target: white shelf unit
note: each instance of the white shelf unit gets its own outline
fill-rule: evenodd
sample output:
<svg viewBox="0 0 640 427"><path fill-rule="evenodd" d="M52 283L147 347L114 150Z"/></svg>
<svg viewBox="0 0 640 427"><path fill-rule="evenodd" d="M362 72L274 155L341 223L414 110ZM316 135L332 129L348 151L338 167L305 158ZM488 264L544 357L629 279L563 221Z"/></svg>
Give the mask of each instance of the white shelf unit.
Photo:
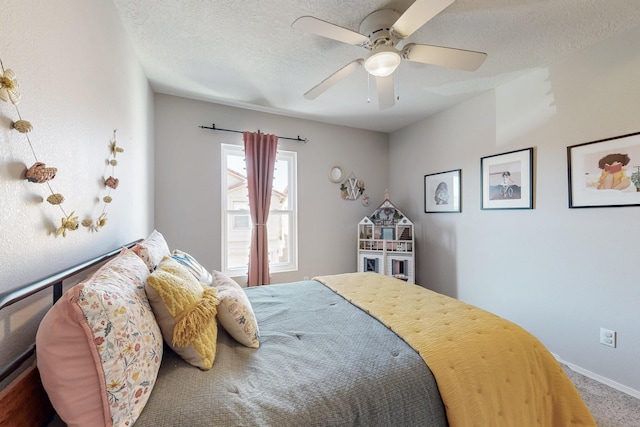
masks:
<svg viewBox="0 0 640 427"><path fill-rule="evenodd" d="M358 225L358 272L374 271L378 273L396 277L411 283L415 283L415 255L414 224L388 200L385 200L372 214L363 218Z"/></svg>

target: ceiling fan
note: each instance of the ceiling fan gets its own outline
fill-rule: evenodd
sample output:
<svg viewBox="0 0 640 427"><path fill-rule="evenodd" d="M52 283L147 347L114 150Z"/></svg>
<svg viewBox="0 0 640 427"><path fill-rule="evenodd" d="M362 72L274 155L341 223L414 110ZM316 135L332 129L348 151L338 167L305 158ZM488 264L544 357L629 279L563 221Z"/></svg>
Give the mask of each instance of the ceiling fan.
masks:
<svg viewBox="0 0 640 427"><path fill-rule="evenodd" d="M398 44L408 37L451 4L455 0L416 0L403 14L391 9L378 10L365 17L361 23L358 32L347 29L311 16L301 16L292 23L293 28L349 44L366 48L371 51L366 59L361 58L354 60L331 75L304 94L305 98L311 100L315 98L362 66L375 78L380 110L391 107L395 104L395 94L393 76L402 59L410 61L472 71L476 70L486 58L486 53L447 47L410 43L399 49Z"/></svg>

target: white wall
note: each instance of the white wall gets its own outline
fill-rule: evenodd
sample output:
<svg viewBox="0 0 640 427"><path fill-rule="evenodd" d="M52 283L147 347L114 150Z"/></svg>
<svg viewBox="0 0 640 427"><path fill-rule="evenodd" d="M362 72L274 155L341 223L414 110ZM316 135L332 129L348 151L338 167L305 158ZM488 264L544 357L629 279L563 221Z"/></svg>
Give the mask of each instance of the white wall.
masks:
<svg viewBox="0 0 640 427"><path fill-rule="evenodd" d="M39 160L58 168L57 177L50 182L54 190L65 195L64 209L82 218L100 215L103 206L96 197L105 195L103 176L111 172L106 166L113 129L117 128L117 140L126 151L116 157L119 162L114 174L120 179L120 185L112 194L114 201L108 208L108 223L102 231L92 234L82 227L63 238L54 236L63 214L58 208L44 201L49 194L45 185L30 183L24 179L25 169L36 162L24 136L10 126L18 117L13 105L0 101L0 293L66 268L147 234L153 227L153 114L152 93L112 3L77 0L46 2L35 0L4 0L0 17L0 57L5 67L16 71L23 96L18 105L22 118L31 122L35 128L29 135ZM0 364L24 350L20 337L33 339L34 327L30 321L34 310L45 309L51 300L49 295L37 309L21 303L11 314L4 312L0 317Z"/></svg>
<svg viewBox="0 0 640 427"><path fill-rule="evenodd" d="M280 139L281 149L298 152L299 270L295 272L272 274L272 283L300 280L307 276L356 271L356 239L358 222L382 202L389 181L388 164L388 134L354 129L224 106L166 95L155 94L156 129L156 168L155 225L165 236L170 246L187 251L209 269L221 269L221 182L221 143L242 145L242 134L200 129L200 125L237 130L260 131L287 137L309 138L308 144ZM352 172L366 183L366 193L370 195L371 204L367 209L359 201L345 201L340 197L339 185L328 181L328 169L334 165L341 165L347 175ZM246 278L242 277L237 280L244 284Z"/></svg>
<svg viewBox="0 0 640 427"><path fill-rule="evenodd" d="M637 266L640 207L568 209L567 146L640 131L638 116L640 109L640 29L636 29L544 69L534 70L524 78L392 134L390 141L390 183L396 204L417 224L418 256L418 283L486 309L517 323L534 334L558 356L593 375L635 395L640 395L640 326L638 314L640 291ZM535 210L480 210L480 157L529 147L535 149ZM462 169L462 214L425 214L423 206L423 175L458 168ZM618 346L614 349L599 344L600 326L618 331Z"/></svg>

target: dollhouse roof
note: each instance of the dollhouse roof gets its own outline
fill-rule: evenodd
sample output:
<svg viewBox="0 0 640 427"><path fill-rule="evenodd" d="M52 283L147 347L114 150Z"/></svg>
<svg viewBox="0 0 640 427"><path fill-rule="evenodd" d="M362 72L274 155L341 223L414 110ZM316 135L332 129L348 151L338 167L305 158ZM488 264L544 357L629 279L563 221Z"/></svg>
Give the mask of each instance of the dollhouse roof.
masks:
<svg viewBox="0 0 640 427"><path fill-rule="evenodd" d="M392 202L387 199L386 198L381 205L368 216L364 217L360 224L370 224L380 226L394 226L400 224L413 224Z"/></svg>

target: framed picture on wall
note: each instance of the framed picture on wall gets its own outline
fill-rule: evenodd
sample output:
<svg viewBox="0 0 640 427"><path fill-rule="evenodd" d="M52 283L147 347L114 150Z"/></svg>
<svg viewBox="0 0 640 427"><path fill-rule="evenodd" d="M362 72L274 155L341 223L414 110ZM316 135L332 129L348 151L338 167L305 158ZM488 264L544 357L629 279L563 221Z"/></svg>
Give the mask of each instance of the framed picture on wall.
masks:
<svg viewBox="0 0 640 427"><path fill-rule="evenodd" d="M481 209L533 209L533 148L526 149L488 156L481 158Z"/></svg>
<svg viewBox="0 0 640 427"><path fill-rule="evenodd" d="M569 196L569 208L613 207L636 206L640 205L640 132L585 143L567 147Z"/></svg>
<svg viewBox="0 0 640 427"><path fill-rule="evenodd" d="M425 213L461 212L461 169L457 169L449 171L430 174L424 176L424 209Z"/></svg>

